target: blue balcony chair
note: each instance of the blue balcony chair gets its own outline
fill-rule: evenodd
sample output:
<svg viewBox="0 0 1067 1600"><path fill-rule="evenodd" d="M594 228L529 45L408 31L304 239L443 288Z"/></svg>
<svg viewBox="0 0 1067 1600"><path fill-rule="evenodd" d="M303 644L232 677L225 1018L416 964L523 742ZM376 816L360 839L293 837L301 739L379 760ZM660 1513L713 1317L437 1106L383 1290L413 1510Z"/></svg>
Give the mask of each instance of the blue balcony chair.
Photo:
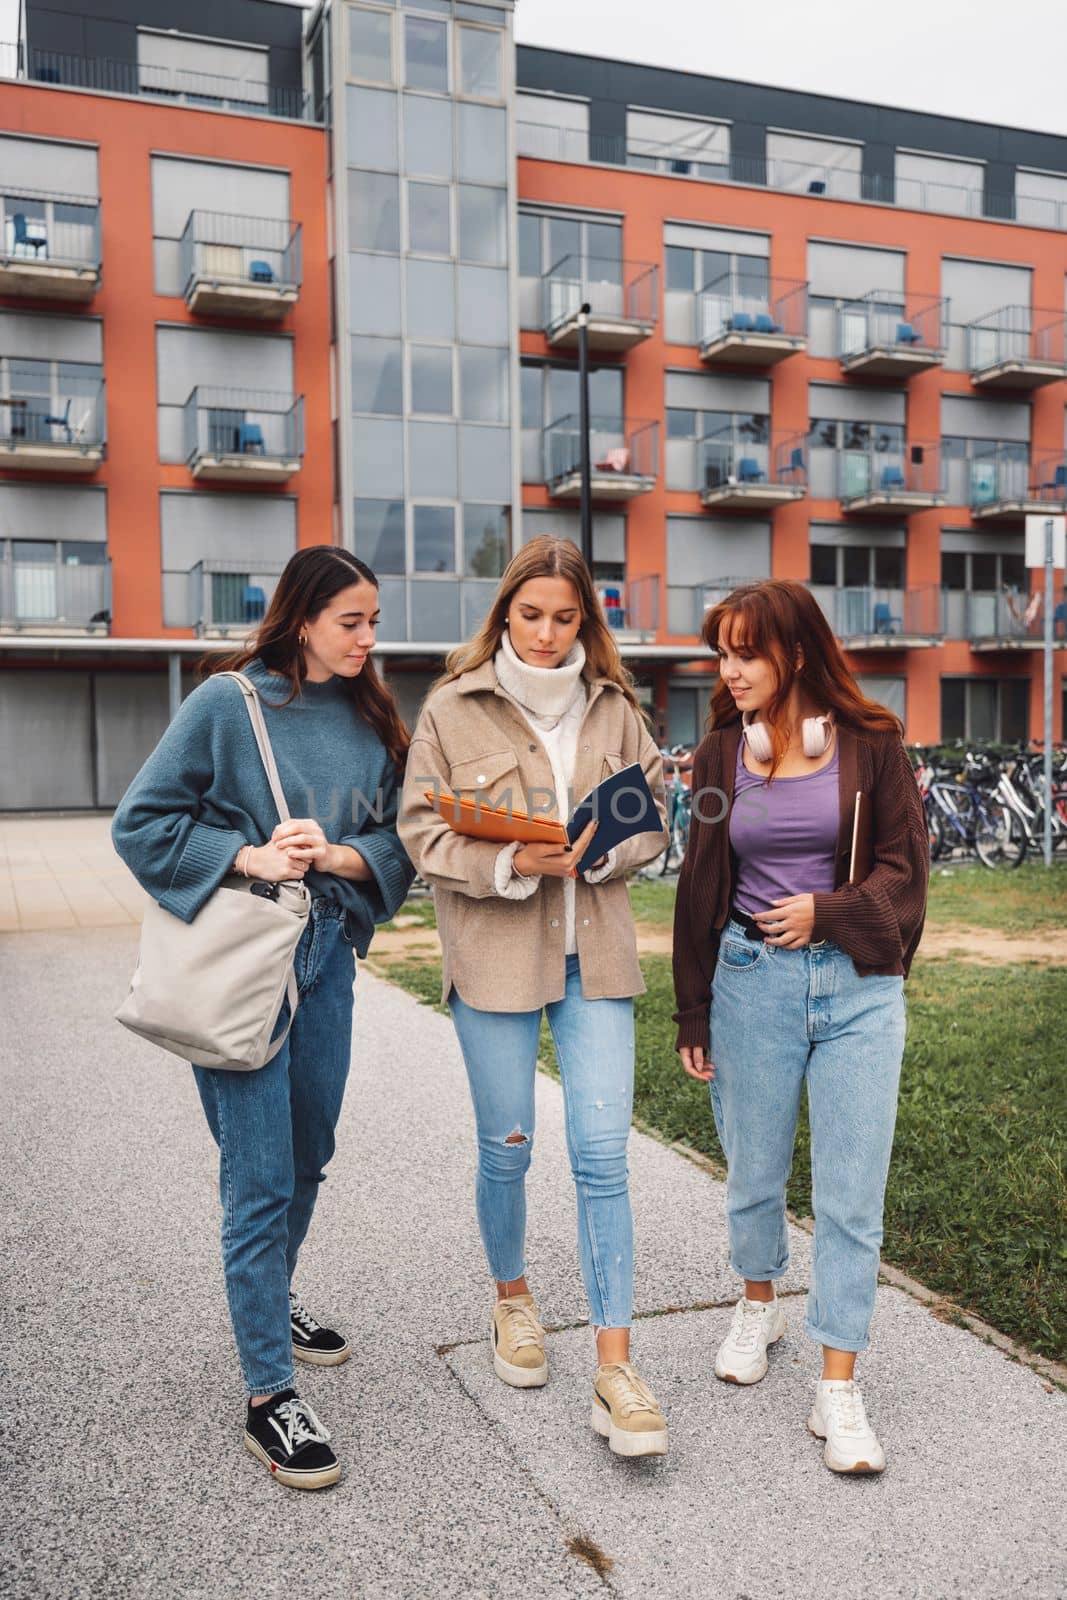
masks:
<svg viewBox="0 0 1067 1600"><path fill-rule="evenodd" d="M1067 464L1060 464L1055 466L1052 477L1041 483L1037 486L1039 491L1067 492Z"/></svg>
<svg viewBox="0 0 1067 1600"><path fill-rule="evenodd" d="M887 635L899 632L902 625L902 617L893 614L888 603L881 602L875 604L873 610L873 630L875 634Z"/></svg>
<svg viewBox="0 0 1067 1600"><path fill-rule="evenodd" d="M260 587L255 585L246 585L242 591L242 609L244 622L249 623L262 620L265 613L266 599L264 590Z"/></svg>
<svg viewBox="0 0 1067 1600"><path fill-rule="evenodd" d="M808 193L815 195L822 195L826 193L826 184L825 180L810 180L808 187Z"/></svg>
<svg viewBox="0 0 1067 1600"><path fill-rule="evenodd" d="M261 259L251 260L249 267L249 276L252 282L269 284L274 282L274 271L269 263Z"/></svg>
<svg viewBox="0 0 1067 1600"><path fill-rule="evenodd" d="M730 331L741 332L751 332L756 330L756 320L751 313L744 312L736 312L726 319L726 326Z"/></svg>
<svg viewBox="0 0 1067 1600"><path fill-rule="evenodd" d="M73 443L73 430L70 423L71 400L68 396L63 414L44 414L41 420L42 427L57 427L63 429L65 434L65 441L68 445Z"/></svg>
<svg viewBox="0 0 1067 1600"><path fill-rule="evenodd" d="M756 458L741 457L738 464L738 481L743 484L748 483L753 484L763 482L764 474Z"/></svg>
<svg viewBox="0 0 1067 1600"><path fill-rule="evenodd" d="M922 335L913 326L910 322L898 322L896 330L896 342L913 346L922 342Z"/></svg>
<svg viewBox="0 0 1067 1600"><path fill-rule="evenodd" d="M783 481L789 476L803 478L806 474L806 466L803 447L796 447L791 449L789 462L780 469L780 477Z"/></svg>
<svg viewBox="0 0 1067 1600"><path fill-rule="evenodd" d="M238 453L265 455L265 442L261 425L257 423L242 422L238 426L237 437Z"/></svg>
<svg viewBox="0 0 1067 1600"><path fill-rule="evenodd" d="M1054 637L1067 636L1067 603L1061 602L1056 605L1053 615L1053 631Z"/></svg>
<svg viewBox="0 0 1067 1600"><path fill-rule="evenodd" d="M13 218L14 244L16 248L23 246L33 249L35 261L39 250L44 252L47 258L47 235L31 231L24 213L14 213Z"/></svg>
<svg viewBox="0 0 1067 1600"><path fill-rule="evenodd" d="M767 313L758 313L755 317L754 325L756 333L769 334L775 334L782 331L779 324Z"/></svg>
<svg viewBox="0 0 1067 1600"><path fill-rule="evenodd" d="M906 487L905 473L901 467L893 465L884 466L881 473L881 487L883 491L904 491Z"/></svg>

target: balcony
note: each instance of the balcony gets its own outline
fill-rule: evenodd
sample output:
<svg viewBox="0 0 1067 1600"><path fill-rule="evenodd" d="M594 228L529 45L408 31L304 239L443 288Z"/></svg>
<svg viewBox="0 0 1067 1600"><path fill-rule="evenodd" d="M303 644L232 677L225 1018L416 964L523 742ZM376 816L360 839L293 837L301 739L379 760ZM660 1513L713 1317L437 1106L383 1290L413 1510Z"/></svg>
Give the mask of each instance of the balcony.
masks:
<svg viewBox="0 0 1067 1600"><path fill-rule="evenodd" d="M970 459L969 466L968 499L973 520L987 523L1017 522L1027 515L1044 513L1059 503L1054 497L1058 491L1062 496L1064 485L1056 470L1064 463L1055 461L1035 464L1033 470L1026 457L1019 455L1020 445L996 444L985 454Z"/></svg>
<svg viewBox="0 0 1067 1600"><path fill-rule="evenodd" d="M940 443L911 444L906 450L841 450L837 455L837 494L844 513L897 516L944 505L947 501L941 466Z"/></svg>
<svg viewBox="0 0 1067 1600"><path fill-rule="evenodd" d="M110 631L111 613L111 562L106 559L75 563L18 559L0 561L0 630L7 633L107 635ZM95 547L89 546L86 554L96 555Z"/></svg>
<svg viewBox="0 0 1067 1600"><path fill-rule="evenodd" d="M651 336L658 315L658 274L655 265L575 255L562 258L542 277L542 320L548 344L557 349L578 349L580 308L584 304L591 306L586 329L589 349L610 354L622 353Z"/></svg>
<svg viewBox="0 0 1067 1600"><path fill-rule="evenodd" d="M85 304L94 298L101 280L100 206L97 199L8 188L0 196L0 295Z"/></svg>
<svg viewBox="0 0 1067 1600"><path fill-rule="evenodd" d="M626 501L648 492L654 487L658 471L659 425L654 421L621 421L617 418L593 416L589 423L592 498L606 501ZM571 415L556 420L543 431L543 473L550 497L559 500L577 500L581 493L581 437L578 417Z"/></svg>
<svg viewBox="0 0 1067 1600"><path fill-rule="evenodd" d="M905 380L915 374L943 364L945 356L944 329L947 302L939 298L913 297L903 302L899 291L874 290L854 300L839 302L835 311L836 349L844 373L849 376Z"/></svg>
<svg viewBox="0 0 1067 1600"><path fill-rule="evenodd" d="M122 59L57 52L20 44L0 43L0 77L126 96L155 98L200 109L224 110L241 114L296 120L312 120L309 99L302 89Z"/></svg>
<svg viewBox="0 0 1067 1600"><path fill-rule="evenodd" d="M712 436L701 441L701 500L706 509L749 510L771 509L802 498L807 493L807 435L796 434L771 444L721 436Z"/></svg>
<svg viewBox="0 0 1067 1600"><path fill-rule="evenodd" d="M303 452L303 397L251 391L197 388L192 391L183 408L184 449L193 479L245 483L268 484L285 482L301 469Z"/></svg>
<svg viewBox="0 0 1067 1600"><path fill-rule="evenodd" d="M0 368L5 372L7 393L0 393L0 469L83 476L95 472L105 457L105 386L98 367L84 365L81 377L73 371L74 365L26 358L0 358Z"/></svg>
<svg viewBox="0 0 1067 1600"><path fill-rule="evenodd" d="M1033 650L1042 648L1044 639L1044 588L1040 587L1028 595L1008 587L995 591L944 591L945 631L948 636L966 638L974 652ZM1067 644L1067 608L1062 587L1053 592L1053 633L1055 642L1060 646Z"/></svg>
<svg viewBox="0 0 1067 1600"><path fill-rule="evenodd" d="M802 282L772 282L767 295L745 293L735 281L725 279L704 289L698 297L698 326L701 361L710 366L744 366L752 368L767 368L806 348L807 342L807 284Z"/></svg>
<svg viewBox="0 0 1067 1600"><path fill-rule="evenodd" d="M619 646L654 642L660 619L660 579L658 573L598 586L598 592L605 619Z"/></svg>
<svg viewBox="0 0 1067 1600"><path fill-rule="evenodd" d="M255 567L249 562L208 559L197 563L189 572L189 618L198 636L213 637L244 636L262 621L283 570L282 564L267 564Z"/></svg>
<svg viewBox="0 0 1067 1600"><path fill-rule="evenodd" d="M242 317L264 321L279 321L298 299L301 280L301 228L287 220L253 217L197 210L190 213L179 245L184 298L191 311L198 315Z"/></svg>
<svg viewBox="0 0 1067 1600"><path fill-rule="evenodd" d="M1032 390L1067 378L1067 352L1065 348L1065 324L1063 316L1052 312L1031 311L1030 306L1008 306L967 326L967 359L973 385L985 391L1008 390Z"/></svg>
<svg viewBox="0 0 1067 1600"><path fill-rule="evenodd" d="M856 651L928 648L940 643L944 633L940 589L935 585L906 588L867 586L833 588L813 585L811 591L844 649Z"/></svg>

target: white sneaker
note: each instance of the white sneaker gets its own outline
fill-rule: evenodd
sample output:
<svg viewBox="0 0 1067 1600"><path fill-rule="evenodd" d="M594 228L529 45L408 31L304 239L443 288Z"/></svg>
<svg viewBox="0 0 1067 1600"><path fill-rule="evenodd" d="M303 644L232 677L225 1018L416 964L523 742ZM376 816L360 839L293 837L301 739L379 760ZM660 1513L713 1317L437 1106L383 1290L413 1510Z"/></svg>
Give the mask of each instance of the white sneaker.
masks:
<svg viewBox="0 0 1067 1600"><path fill-rule="evenodd" d="M829 1470L842 1473L878 1473L885 1468L885 1454L866 1417L861 1391L853 1380L819 1380L815 1400L807 1425L814 1435L825 1440L824 1461Z"/></svg>
<svg viewBox="0 0 1067 1600"><path fill-rule="evenodd" d="M769 1302L758 1302L743 1297L737 1304L731 1331L718 1350L714 1366L715 1375L723 1381L746 1385L760 1381L768 1371L767 1348L781 1338L786 1330L786 1321L776 1297Z"/></svg>

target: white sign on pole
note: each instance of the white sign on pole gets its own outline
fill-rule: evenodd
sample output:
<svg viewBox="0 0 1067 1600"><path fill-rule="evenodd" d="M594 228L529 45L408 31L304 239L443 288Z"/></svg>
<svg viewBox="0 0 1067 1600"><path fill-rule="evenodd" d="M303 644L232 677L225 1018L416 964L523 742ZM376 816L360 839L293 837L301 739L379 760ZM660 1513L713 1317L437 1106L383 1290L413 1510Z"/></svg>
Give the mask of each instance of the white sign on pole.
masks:
<svg viewBox="0 0 1067 1600"><path fill-rule="evenodd" d="M1025 519L1025 563L1028 568L1044 567L1046 557L1046 529L1049 522L1053 524L1052 543L1054 568L1063 569L1067 563L1067 516L1060 514L1049 515L1037 514L1028 514Z"/></svg>

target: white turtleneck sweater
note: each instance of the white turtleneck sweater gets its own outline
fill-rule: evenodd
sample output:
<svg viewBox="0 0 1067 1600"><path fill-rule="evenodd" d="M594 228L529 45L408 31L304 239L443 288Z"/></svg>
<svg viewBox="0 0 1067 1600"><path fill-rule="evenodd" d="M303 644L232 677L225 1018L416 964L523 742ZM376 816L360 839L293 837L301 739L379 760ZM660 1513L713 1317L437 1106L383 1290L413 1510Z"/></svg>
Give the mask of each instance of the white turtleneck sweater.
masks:
<svg viewBox="0 0 1067 1600"><path fill-rule="evenodd" d="M582 674L587 657L579 639L558 668L539 668L520 660L505 629L494 662L498 681L544 746L551 765L556 796L556 816L565 821L569 813L568 799L573 780L579 732L588 696ZM522 900L537 892L541 876L523 877L514 873L513 861L522 844L507 844L498 855L496 865L496 890L503 897ZM575 914L575 879L564 877L565 950L568 955L577 953ZM601 868L584 874L587 882L596 884L611 873L613 852Z"/></svg>

